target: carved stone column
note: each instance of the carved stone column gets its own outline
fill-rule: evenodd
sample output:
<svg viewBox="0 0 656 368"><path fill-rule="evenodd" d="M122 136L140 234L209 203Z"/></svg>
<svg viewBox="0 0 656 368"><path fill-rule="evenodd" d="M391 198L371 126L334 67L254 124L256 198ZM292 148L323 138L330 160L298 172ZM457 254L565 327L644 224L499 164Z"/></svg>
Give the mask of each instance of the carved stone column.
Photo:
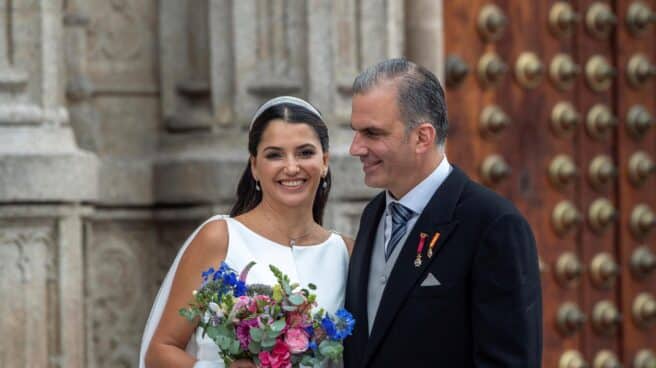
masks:
<svg viewBox="0 0 656 368"><path fill-rule="evenodd" d="M0 0L0 314L0 334L4 340L0 355L0 367L84 367L84 327L82 249L82 216L86 209L79 207L79 203L93 200L97 194L97 156L78 148L70 123L64 97L62 46L62 0Z"/></svg>
<svg viewBox="0 0 656 368"><path fill-rule="evenodd" d="M4 316L0 320L0 333L3 337L3 347L0 351L0 367L84 367L84 354L85 338L84 334L83 269L81 239L82 229L81 218L88 209L71 205L1 205L0 210L0 301L0 312Z"/></svg>
<svg viewBox="0 0 656 368"><path fill-rule="evenodd" d="M443 83L445 61L444 54L445 47L444 42L443 0L414 0L406 2L406 19L412 20L406 23L406 55L408 59L424 66L434 73L440 80Z"/></svg>
<svg viewBox="0 0 656 368"><path fill-rule="evenodd" d="M68 114L63 101L61 46L61 0L17 1L0 0L0 27L0 203L14 202L61 201L81 201L95 198L97 189L96 174L97 163L95 156L78 148L68 120Z"/></svg>

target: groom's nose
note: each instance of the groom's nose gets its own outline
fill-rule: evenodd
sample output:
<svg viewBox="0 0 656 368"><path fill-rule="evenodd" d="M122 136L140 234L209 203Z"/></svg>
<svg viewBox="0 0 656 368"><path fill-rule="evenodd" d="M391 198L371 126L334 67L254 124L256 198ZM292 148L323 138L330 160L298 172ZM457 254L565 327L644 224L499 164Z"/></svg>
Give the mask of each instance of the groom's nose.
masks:
<svg viewBox="0 0 656 368"><path fill-rule="evenodd" d="M366 147L362 144L361 140L361 136L359 132L355 132L352 142L350 146L349 151L350 155L355 156L363 156L367 153Z"/></svg>

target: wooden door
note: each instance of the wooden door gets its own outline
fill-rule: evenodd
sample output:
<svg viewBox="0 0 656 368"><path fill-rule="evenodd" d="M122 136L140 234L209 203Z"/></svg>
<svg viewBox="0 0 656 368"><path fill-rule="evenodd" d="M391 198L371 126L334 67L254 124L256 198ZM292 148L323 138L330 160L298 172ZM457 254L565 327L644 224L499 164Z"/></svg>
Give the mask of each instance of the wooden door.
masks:
<svg viewBox="0 0 656 368"><path fill-rule="evenodd" d="M449 159L486 184L512 200L531 222L538 244L541 261L544 307L544 367L579 367L577 361L586 362L592 367L656 367L656 276L654 271L656 191L654 164L656 153L656 131L653 117L656 113L656 30L656 0L591 1L450 0L444 2L447 95L451 128L447 149Z"/></svg>

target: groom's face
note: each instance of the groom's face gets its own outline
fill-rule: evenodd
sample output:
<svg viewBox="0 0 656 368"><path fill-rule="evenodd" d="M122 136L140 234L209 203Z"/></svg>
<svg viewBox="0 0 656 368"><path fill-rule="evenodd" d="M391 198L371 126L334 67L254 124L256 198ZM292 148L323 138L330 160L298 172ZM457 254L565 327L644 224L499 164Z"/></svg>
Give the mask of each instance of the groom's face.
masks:
<svg viewBox="0 0 656 368"><path fill-rule="evenodd" d="M395 197L399 198L407 192L409 178L414 177L413 172L415 168L415 152L400 116L397 101L397 89L395 81L383 81L364 94L356 94L353 98L351 123L354 135L349 154L360 158L365 176L365 184L371 187L388 189Z"/></svg>

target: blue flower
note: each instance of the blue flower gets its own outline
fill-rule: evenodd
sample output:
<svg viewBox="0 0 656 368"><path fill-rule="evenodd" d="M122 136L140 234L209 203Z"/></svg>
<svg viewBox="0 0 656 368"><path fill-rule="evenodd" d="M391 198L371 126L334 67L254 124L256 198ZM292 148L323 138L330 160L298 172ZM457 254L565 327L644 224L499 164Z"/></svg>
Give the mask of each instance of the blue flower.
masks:
<svg viewBox="0 0 656 368"><path fill-rule="evenodd" d="M247 287L244 281L239 280L238 279L235 285L234 295L237 297L246 295L247 291Z"/></svg>
<svg viewBox="0 0 656 368"><path fill-rule="evenodd" d="M213 267L210 267L209 269L203 272L202 273L202 277L204 281L207 281L208 277L214 273L215 271Z"/></svg>
<svg viewBox="0 0 656 368"><path fill-rule="evenodd" d="M336 315L339 319L337 325L339 330L338 335L338 340L343 340L348 336L352 334L355 324L355 320L350 312L343 308L340 308L336 313Z"/></svg>
<svg viewBox="0 0 656 368"><path fill-rule="evenodd" d="M329 338L333 340L337 340L337 332L336 327L332 319L327 316L326 316L321 320L321 324L326 333Z"/></svg>
<svg viewBox="0 0 656 368"><path fill-rule="evenodd" d="M311 341L310 343L309 341L308 348L309 348L314 351L317 351L317 345L315 341Z"/></svg>
<svg viewBox="0 0 656 368"><path fill-rule="evenodd" d="M351 335L355 324L355 320L351 314L347 310L342 308L335 313L337 318L336 322L328 316L324 317L321 322L322 326L331 340L341 341L345 339L347 336Z"/></svg>

